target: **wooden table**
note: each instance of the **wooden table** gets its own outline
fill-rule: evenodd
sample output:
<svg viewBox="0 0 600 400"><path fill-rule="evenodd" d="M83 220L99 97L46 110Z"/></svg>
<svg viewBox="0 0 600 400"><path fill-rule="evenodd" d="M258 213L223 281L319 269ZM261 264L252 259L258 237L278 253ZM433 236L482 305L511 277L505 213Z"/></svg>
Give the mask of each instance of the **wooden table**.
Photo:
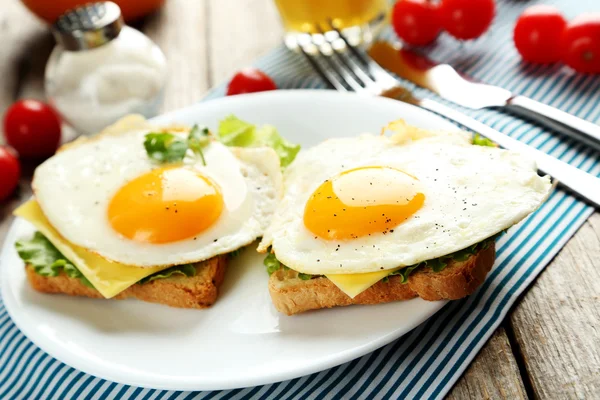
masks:
<svg viewBox="0 0 600 400"><path fill-rule="evenodd" d="M600 394L600 317L600 214L596 213L583 226L519 301L450 393L448 398L598 398ZM169 111L195 103L214 85L228 78L233 72L280 43L282 30L276 10L271 0L168 0L165 8L135 25L154 40L163 50L169 62L170 73L163 110ZM45 64L54 43L46 27L25 10L17 0L4 0L0 12L0 77L0 115L15 100L26 97L43 99L43 73ZM10 212L30 195L29 182L33 166L26 166L19 193L0 206L0 243L13 220Z"/></svg>

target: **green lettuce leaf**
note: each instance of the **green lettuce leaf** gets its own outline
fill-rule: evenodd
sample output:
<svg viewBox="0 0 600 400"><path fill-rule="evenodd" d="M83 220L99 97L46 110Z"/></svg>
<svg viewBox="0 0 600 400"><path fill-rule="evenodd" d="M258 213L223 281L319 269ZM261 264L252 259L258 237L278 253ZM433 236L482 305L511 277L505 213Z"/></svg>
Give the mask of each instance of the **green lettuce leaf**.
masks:
<svg viewBox="0 0 600 400"><path fill-rule="evenodd" d="M450 261L466 261L472 255L481 249L485 249L499 237L504 231L483 241L451 254L438 258L429 260L413 265L405 267L391 273L382 279L384 283L388 282L390 276L401 276L401 283L407 283L410 275L413 271L420 267L429 267L435 272L439 272L445 269ZM281 268L288 269L275 257L277 256L269 251L263 263L267 267L267 271L269 275ZM316 275L298 273L298 278L305 280L311 279Z"/></svg>
<svg viewBox="0 0 600 400"><path fill-rule="evenodd" d="M460 262L465 261L472 255L476 253L479 243L474 245L473 245L466 248L467 249L460 250L448 256L447 257Z"/></svg>
<svg viewBox="0 0 600 400"><path fill-rule="evenodd" d="M93 286L74 265L69 262L58 250L54 245L39 232L35 232L32 238L27 240L20 240L15 243L16 250L23 261L33 267L35 272L46 277L54 277L59 275L63 270L69 277L78 279L86 286L93 288Z"/></svg>
<svg viewBox="0 0 600 400"><path fill-rule="evenodd" d="M282 169L287 167L295 158L300 149L300 145L291 143L284 139L272 125L266 125L259 127L239 119L231 115L220 122L217 135L218 139L227 146L246 147L256 147L267 146L273 148L279 157ZM149 157L160 163L174 163L183 161L188 149L192 150L206 166L203 149L210 141L210 133L207 128L200 128L195 124L185 140L174 134L166 132L152 132L145 135L144 146Z"/></svg>
<svg viewBox="0 0 600 400"><path fill-rule="evenodd" d="M408 277L412 271L419 267L423 265L423 263L419 263L421 264L417 264L410 266L406 267L391 273L386 277L384 279L385 283L389 280L389 276L396 275L400 276L401 278L401 283L405 283L408 281Z"/></svg>
<svg viewBox="0 0 600 400"><path fill-rule="evenodd" d="M217 134L221 142L228 146L247 147L254 147L267 146L273 148L279 156L282 168L287 167L295 158L300 149L300 145L291 143L284 139L272 125L266 125L259 127L239 119L232 114L220 122Z"/></svg>
<svg viewBox="0 0 600 400"><path fill-rule="evenodd" d="M67 276L78 279L87 287L94 288L90 281L68 260L56 248L44 235L36 231L32 238L27 240L19 240L14 244L20 257L26 263L32 266L35 272L43 276L50 277L54 277L59 275L63 270ZM190 277L196 275L196 268L191 264L178 265L159 272L142 279L139 283L146 283L158 279L167 278L176 275L181 275Z"/></svg>
<svg viewBox="0 0 600 400"><path fill-rule="evenodd" d="M497 147L497 145L491 140L477 133L476 132L473 136L472 143L475 145L491 147Z"/></svg>
<svg viewBox="0 0 600 400"><path fill-rule="evenodd" d="M270 252L268 252L268 253L263 262L263 263L267 270L267 273L270 275L275 272L281 268L281 264L274 254Z"/></svg>
<svg viewBox="0 0 600 400"><path fill-rule="evenodd" d="M285 270L289 270L289 268L281 263L276 257L274 253L270 252L270 248L263 262L264 265L266 266L267 272L270 275L275 272L282 268ZM315 275L300 273L298 273L298 278L302 280L308 280L312 279Z"/></svg>
<svg viewBox="0 0 600 400"><path fill-rule="evenodd" d="M217 134L221 142L227 146L248 147L254 146L255 138L256 126L241 120L231 114L219 123Z"/></svg>
<svg viewBox="0 0 600 400"><path fill-rule="evenodd" d="M84 285L90 287L90 288L94 288L94 287L90 281L72 264L66 260L63 261L65 261L65 265L63 267L64 272L70 277L79 279Z"/></svg>
<svg viewBox="0 0 600 400"><path fill-rule="evenodd" d="M196 269L193 264L184 264L169 268L151 275L139 281L140 284L144 284L158 279L162 279L171 277L175 275L179 275L187 277L192 277L196 275Z"/></svg>
<svg viewBox="0 0 600 400"><path fill-rule="evenodd" d="M448 261L453 257L441 257L439 258L426 261L424 265L431 268L434 272L439 272L443 270L448 265Z"/></svg>
<svg viewBox="0 0 600 400"><path fill-rule="evenodd" d="M243 250L243 246L242 248L235 250L229 253L228 252L228 257L231 259L238 257L242 250Z"/></svg>
<svg viewBox="0 0 600 400"><path fill-rule="evenodd" d="M282 168L284 168L291 164L300 150L301 146L298 144L293 144L284 139L278 132L274 126L266 125L257 129L255 135L257 139L257 146L261 145L273 148L279 156Z"/></svg>
<svg viewBox="0 0 600 400"><path fill-rule="evenodd" d="M390 273L386 278L393 275L402 275L402 283L406 283L410 274L419 267L429 267L435 272L440 272L447 266L450 261L466 261L471 256L481 249L486 249L500 236L505 232L501 232L480 242L451 254L438 258L425 261L421 263L403 268L397 271ZM383 278L386 283L387 279Z"/></svg>

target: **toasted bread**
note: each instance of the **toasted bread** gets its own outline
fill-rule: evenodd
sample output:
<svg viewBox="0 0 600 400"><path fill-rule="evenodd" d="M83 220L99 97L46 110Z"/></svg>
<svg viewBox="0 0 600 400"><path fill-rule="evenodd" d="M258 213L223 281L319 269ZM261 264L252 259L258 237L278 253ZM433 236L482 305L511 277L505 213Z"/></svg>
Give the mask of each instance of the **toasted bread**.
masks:
<svg viewBox="0 0 600 400"><path fill-rule="evenodd" d="M420 297L426 300L452 300L464 297L474 292L484 280L495 260L495 247L493 242L486 248L480 250L464 261L452 260L441 272L435 272L427 267L419 268L409 275L408 282L402 283L402 277L392 275L386 282L380 281L352 299L325 277L318 277L307 280L300 279L295 271L281 269L273 273L269 280L269 289L272 300L277 310L288 315L292 315L310 310L357 304L377 304Z"/></svg>
<svg viewBox="0 0 600 400"><path fill-rule="evenodd" d="M219 287L223 281L228 255L221 255L194 265L196 269L196 276L189 277L178 275L174 275L168 278L158 279L143 284L137 283L117 295L112 299L120 299L134 298L147 302L158 303L181 308L205 308L210 306L216 301ZM26 272L29 283L37 291L47 293L59 293L74 296L80 296L105 299L98 291L83 284L79 279L69 277L63 272L55 277L47 277L40 275L30 266L26 264Z"/></svg>

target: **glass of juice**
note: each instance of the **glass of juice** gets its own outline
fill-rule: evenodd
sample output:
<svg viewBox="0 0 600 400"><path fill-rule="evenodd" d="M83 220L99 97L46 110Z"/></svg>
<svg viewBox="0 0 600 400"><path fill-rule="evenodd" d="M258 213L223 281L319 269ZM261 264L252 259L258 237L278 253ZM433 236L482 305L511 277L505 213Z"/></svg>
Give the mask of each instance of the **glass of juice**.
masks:
<svg viewBox="0 0 600 400"><path fill-rule="evenodd" d="M342 31L351 44L356 45L363 43L370 43L375 35L380 31L386 21L389 8L388 0L275 0L281 16L286 32L284 41L289 48L296 49L301 42L314 40L315 44L321 42L322 35L332 34L331 25Z"/></svg>

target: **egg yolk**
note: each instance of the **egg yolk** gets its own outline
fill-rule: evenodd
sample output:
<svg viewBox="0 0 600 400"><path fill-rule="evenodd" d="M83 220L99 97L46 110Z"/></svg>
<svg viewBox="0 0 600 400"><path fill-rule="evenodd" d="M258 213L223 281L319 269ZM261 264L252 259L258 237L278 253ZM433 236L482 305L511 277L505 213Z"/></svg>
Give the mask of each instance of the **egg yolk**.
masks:
<svg viewBox="0 0 600 400"><path fill-rule="evenodd" d="M393 228L409 218L421 208L426 196L421 192L418 179L398 169L387 167L374 166L358 168L346 171L332 179L326 181L312 194L307 203L304 212L304 223L306 228L315 235L327 240L353 239L370 235L376 233L384 233L393 232Z"/></svg>
<svg viewBox="0 0 600 400"><path fill-rule="evenodd" d="M157 244L173 242L196 236L213 225L222 213L224 203L219 187L212 180L196 171L180 167L156 169L134 179L119 189L109 203L108 218L113 229L125 237L138 242L153 243Z"/></svg>

